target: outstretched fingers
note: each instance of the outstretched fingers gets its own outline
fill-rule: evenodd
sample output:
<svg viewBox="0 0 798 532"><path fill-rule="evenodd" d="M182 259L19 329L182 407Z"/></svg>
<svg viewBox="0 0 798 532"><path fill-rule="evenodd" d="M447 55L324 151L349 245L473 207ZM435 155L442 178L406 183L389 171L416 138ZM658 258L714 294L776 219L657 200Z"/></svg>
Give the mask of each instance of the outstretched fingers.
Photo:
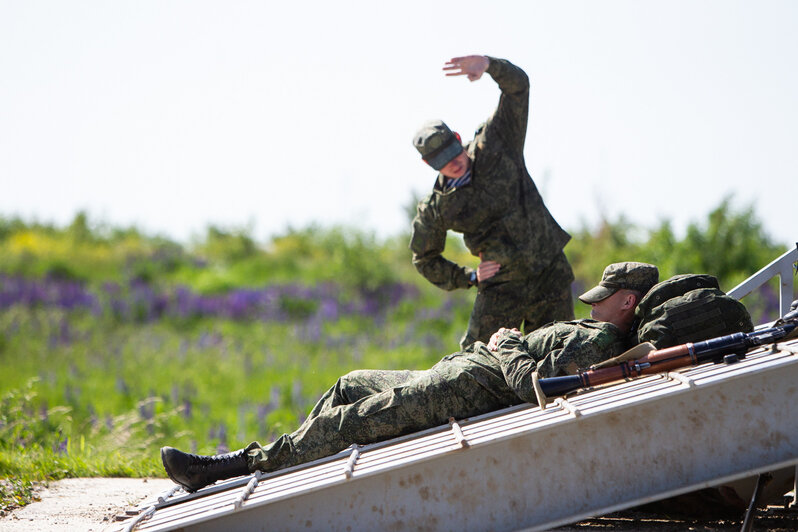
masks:
<svg viewBox="0 0 798 532"><path fill-rule="evenodd" d="M450 71L445 74L447 76L457 76L466 75L467 73L464 69L463 65L458 61L463 58L452 58L450 61L446 62L443 68L444 71Z"/></svg>
<svg viewBox="0 0 798 532"><path fill-rule="evenodd" d="M472 81L477 81L487 69L489 65L489 58L479 55L471 55L469 56L455 57L446 62L442 70L446 71L446 76L457 76L466 75Z"/></svg>

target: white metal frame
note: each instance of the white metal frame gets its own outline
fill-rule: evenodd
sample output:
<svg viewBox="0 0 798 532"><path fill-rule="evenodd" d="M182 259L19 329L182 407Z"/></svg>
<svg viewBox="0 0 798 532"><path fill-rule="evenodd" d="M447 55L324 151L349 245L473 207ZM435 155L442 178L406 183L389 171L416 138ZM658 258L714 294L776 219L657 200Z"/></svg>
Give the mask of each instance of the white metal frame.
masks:
<svg viewBox="0 0 798 532"><path fill-rule="evenodd" d="M794 296L793 265L798 259L798 241L795 248L786 252L753 275L728 292L729 295L739 300L752 292L764 284L777 275L780 277L780 289L779 293L780 299L780 316L785 315L788 311Z"/></svg>

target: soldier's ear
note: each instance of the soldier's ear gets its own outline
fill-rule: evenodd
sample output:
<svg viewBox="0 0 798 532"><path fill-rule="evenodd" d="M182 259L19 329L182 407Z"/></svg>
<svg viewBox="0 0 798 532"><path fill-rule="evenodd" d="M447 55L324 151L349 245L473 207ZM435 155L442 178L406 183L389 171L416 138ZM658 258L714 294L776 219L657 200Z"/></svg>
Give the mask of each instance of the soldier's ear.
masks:
<svg viewBox="0 0 798 532"><path fill-rule="evenodd" d="M453 132L454 135L458 142L462 143L461 137L459 133L457 132Z"/></svg>

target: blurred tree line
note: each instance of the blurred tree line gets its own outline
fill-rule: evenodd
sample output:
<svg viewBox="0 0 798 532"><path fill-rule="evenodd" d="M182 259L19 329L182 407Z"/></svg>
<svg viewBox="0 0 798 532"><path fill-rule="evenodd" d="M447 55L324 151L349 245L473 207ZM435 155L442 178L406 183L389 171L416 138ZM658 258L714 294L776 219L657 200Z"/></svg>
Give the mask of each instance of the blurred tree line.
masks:
<svg viewBox="0 0 798 532"><path fill-rule="evenodd" d="M187 244L180 244L162 236L145 235L135 228L116 228L90 221L81 211L67 227L28 222L15 218L0 218L0 273L7 275L62 277L88 283L140 281L165 285L183 284L203 293L216 293L235 288L294 282L308 283L333 282L356 289L373 289L389 282L413 283L426 291L431 287L415 271L411 263L407 234L381 240L371 232L342 227L323 228L315 225L299 229L290 228L265 243L255 242L251 229L208 227L204 235ZM605 220L596 227L583 227L575 231L565 251L575 271L574 293L578 293L598 280L604 267L611 262L634 260L657 264L663 279L678 273L710 273L718 277L724 290L728 290L784 252L786 247L777 243L767 234L752 207L735 210L727 197L710 212L706 220L691 222L682 238L675 234L668 219L651 228L636 227L621 216L616 220ZM445 254L455 262L475 266L478 261L467 253L459 237L450 236Z"/></svg>
<svg viewBox="0 0 798 532"><path fill-rule="evenodd" d="M786 251L785 246L775 243L766 232L751 206L735 211L731 205L731 198L727 197L710 212L706 220L700 222L694 221L688 225L685 236L680 239L674 234L670 220L661 221L657 227L642 230L626 221L622 216L615 222L604 221L595 229L583 228L573 234L573 240L565 250L579 280L585 280L589 282L600 277L604 265L624 260L635 260L654 264L659 267L661 279L683 273L708 273L718 277L722 289L729 290Z"/></svg>

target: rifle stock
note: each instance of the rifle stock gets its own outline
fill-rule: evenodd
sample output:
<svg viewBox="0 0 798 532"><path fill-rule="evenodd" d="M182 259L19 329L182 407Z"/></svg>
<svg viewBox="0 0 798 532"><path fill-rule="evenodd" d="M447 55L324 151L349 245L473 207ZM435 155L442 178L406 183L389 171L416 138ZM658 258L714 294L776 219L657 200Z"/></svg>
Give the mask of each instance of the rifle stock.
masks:
<svg viewBox="0 0 798 532"><path fill-rule="evenodd" d="M792 332L798 325L798 311L793 311L780 320L781 325L749 333L736 333L699 342L682 344L677 346L652 351L639 359L623 362L617 365L593 370L582 371L575 375L539 379L539 386L546 397L561 396L580 389L626 379L665 372L684 367L696 365L711 361L717 363L722 362L727 355L736 355L742 358L748 349L778 341Z"/></svg>

